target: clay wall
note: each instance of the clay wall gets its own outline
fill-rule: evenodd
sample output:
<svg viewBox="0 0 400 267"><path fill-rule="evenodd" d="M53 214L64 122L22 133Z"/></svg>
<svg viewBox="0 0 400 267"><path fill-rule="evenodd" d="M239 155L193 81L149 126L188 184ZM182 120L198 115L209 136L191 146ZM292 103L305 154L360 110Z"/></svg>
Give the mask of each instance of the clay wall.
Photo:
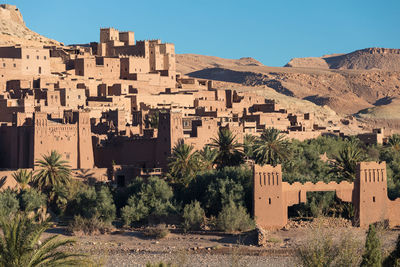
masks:
<svg viewBox="0 0 400 267"><path fill-rule="evenodd" d="M358 134L357 136L361 141L367 145L370 145L383 144L383 140L384 136L382 133L377 133L371 132L373 133L366 133Z"/></svg>
<svg viewBox="0 0 400 267"><path fill-rule="evenodd" d="M357 167L357 187L359 187L356 203L356 211L358 218L358 223L360 227L368 227L369 224L374 222L383 221L388 218L388 206L389 200L387 194L386 165L385 163L369 162L361 162Z"/></svg>
<svg viewBox="0 0 400 267"><path fill-rule="evenodd" d="M86 98L85 89L78 89L64 88L60 88L62 89L57 89L54 91L58 91L60 95L60 104L68 109L78 109L78 107L82 107L86 106Z"/></svg>
<svg viewBox="0 0 400 267"><path fill-rule="evenodd" d="M191 122L192 124L192 132L191 137L187 138L185 138L185 143L186 143L193 146L195 150L201 150L206 144L210 144L212 142L212 138L216 138L218 134L219 127L218 125L218 121L215 119L211 119L203 118L200 120L195 120Z"/></svg>
<svg viewBox="0 0 400 267"><path fill-rule="evenodd" d="M78 166L77 146L78 140L77 126L74 124L69 124L63 125L63 124L54 122L47 119L47 114L43 113L35 113L34 124L34 153L33 157L35 161L42 158L43 155L48 155L52 150L56 150L63 158L69 162L72 168L77 168Z"/></svg>
<svg viewBox="0 0 400 267"><path fill-rule="evenodd" d="M48 49L34 48L8 47L0 47L0 72L3 72L7 75L17 75L15 76L30 75L36 76L43 75L50 75L50 53Z"/></svg>
<svg viewBox="0 0 400 267"><path fill-rule="evenodd" d="M21 52L21 73L25 75L51 75L50 66L50 53L48 49L30 48L23 48Z"/></svg>
<svg viewBox="0 0 400 267"><path fill-rule="evenodd" d="M135 45L135 43L134 32L130 31L126 31L128 32L120 32L119 35L119 40L124 43L125 46L131 46Z"/></svg>
<svg viewBox="0 0 400 267"><path fill-rule="evenodd" d="M137 104L142 103L152 108L158 108L159 104L166 105L174 105L184 107L193 107L194 103L194 96L191 94L159 94L155 95L151 94L139 94L136 96L136 100Z"/></svg>
<svg viewBox="0 0 400 267"><path fill-rule="evenodd" d="M113 161L118 165L130 165L151 167L155 167L156 163L155 157L156 145L157 141L153 138L145 139L147 138L128 138L120 138L107 143L107 142L100 146L94 146L94 155L95 165L98 167L105 167L103 168L111 167Z"/></svg>
<svg viewBox="0 0 400 267"><path fill-rule="evenodd" d="M282 187L282 177L281 166L279 165L275 167L268 165L263 166L255 165L254 168L254 196L253 200L254 206L254 218L259 226L266 229L276 228L280 228L286 225L288 216L287 215L287 207L285 198Z"/></svg>
<svg viewBox="0 0 400 267"><path fill-rule="evenodd" d="M204 110L205 112L212 111L225 111L227 110L226 106L225 101L213 100L205 100L195 99L194 103L194 107L196 108L198 107L202 107L206 108Z"/></svg>
<svg viewBox="0 0 400 267"><path fill-rule="evenodd" d="M100 31L100 41L101 43L105 43L111 41L118 41L120 37L119 32L117 29L111 28L101 28Z"/></svg>
<svg viewBox="0 0 400 267"><path fill-rule="evenodd" d="M129 56L131 57L122 58L120 59L121 63L121 74L120 72L121 79L132 79L136 76L132 76L132 74L139 73L146 73L150 72L149 60L147 58L141 57L137 57Z"/></svg>
<svg viewBox="0 0 400 267"><path fill-rule="evenodd" d="M50 57L50 72L56 72L60 73L66 71L66 65L63 61L62 58L58 57Z"/></svg>
<svg viewBox="0 0 400 267"><path fill-rule="evenodd" d="M168 111L166 112L160 112L159 117L158 136L156 144L156 160L159 165L156 167L160 167L164 170L167 170L168 159L171 155L172 149L178 142L180 140L184 138L183 133L182 114L179 112Z"/></svg>
<svg viewBox="0 0 400 267"><path fill-rule="evenodd" d="M322 132L318 131L290 131L285 135L290 139L295 139L301 141L318 138L318 137L322 135Z"/></svg>
<svg viewBox="0 0 400 267"><path fill-rule="evenodd" d="M282 177L280 165L273 167L269 165L260 166L255 164L254 169L254 214L257 224L264 228L282 228L287 222L287 208L289 206L301 203L307 200L307 192L324 191L331 191L335 192L337 197L345 202L352 202L354 206L355 210L354 224L361 227L366 228L372 223L384 221L388 221L390 226L394 227L400 225L400 198L393 201L388 199L387 192L386 166L385 162L380 163L374 162L360 162L357 166L357 176L354 184L346 181L339 183L333 182L327 183L319 182L314 184L309 182L302 184L297 182L292 184L280 181L274 183L270 178L275 171L277 177ZM277 203L275 205L271 204L274 199ZM280 183L283 186L276 186Z"/></svg>

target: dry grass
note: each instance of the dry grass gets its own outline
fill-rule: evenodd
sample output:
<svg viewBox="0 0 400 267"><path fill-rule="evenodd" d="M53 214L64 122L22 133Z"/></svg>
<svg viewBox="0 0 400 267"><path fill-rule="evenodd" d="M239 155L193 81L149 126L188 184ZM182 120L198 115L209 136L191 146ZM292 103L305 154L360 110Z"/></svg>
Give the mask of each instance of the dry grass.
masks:
<svg viewBox="0 0 400 267"><path fill-rule="evenodd" d="M337 232L330 231L326 229L318 229L309 234L309 235L305 242L301 245L299 247L297 251L299 262L302 266L315 267L321 267L330 266L334 267L345 266L351 267L359 266L361 260L361 256L363 248L363 244L359 238L354 233L347 231L341 232L341 236L337 237Z"/></svg>

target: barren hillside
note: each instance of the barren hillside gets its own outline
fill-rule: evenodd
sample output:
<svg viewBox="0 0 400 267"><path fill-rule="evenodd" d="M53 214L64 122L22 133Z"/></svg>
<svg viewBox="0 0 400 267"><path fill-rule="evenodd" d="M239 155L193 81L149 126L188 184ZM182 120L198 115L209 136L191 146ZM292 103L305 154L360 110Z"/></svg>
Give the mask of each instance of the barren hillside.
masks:
<svg viewBox="0 0 400 267"><path fill-rule="evenodd" d="M192 56L186 59L186 55L178 55L177 66L178 71L185 73L190 76L228 82L232 82L248 86L260 86L265 85L283 94L310 101L321 106L327 105L338 113L345 114L353 114L365 109L373 107L378 102L382 99L396 97L400 95L400 71L370 70L360 70L334 69L311 67L292 68L282 67L269 67L262 65L245 65L235 64L231 62L225 65L220 63L218 67L206 63L209 57L197 56L198 61L202 64L192 64ZM341 57L336 55L325 57L333 62L332 58ZM223 60L217 61L223 63Z"/></svg>
<svg viewBox="0 0 400 267"><path fill-rule="evenodd" d="M57 41L47 38L37 33L32 31L26 27L22 16L19 10L16 6L6 4L2 4L0 7L0 45L13 45L18 44L32 46L55 45L60 45L61 43Z"/></svg>
<svg viewBox="0 0 400 267"><path fill-rule="evenodd" d="M192 54L177 54L176 57L176 61L179 72L184 73L188 73L208 68L230 67L239 66L264 66L263 64L256 60L250 57L243 58L237 59L226 59L217 57Z"/></svg>
<svg viewBox="0 0 400 267"><path fill-rule="evenodd" d="M391 71L400 71L400 49L376 48L365 48L367 49L357 50L347 54L331 55L320 57L295 58L285 65L285 67L298 67L315 68L338 69L356 69L360 70L377 69Z"/></svg>

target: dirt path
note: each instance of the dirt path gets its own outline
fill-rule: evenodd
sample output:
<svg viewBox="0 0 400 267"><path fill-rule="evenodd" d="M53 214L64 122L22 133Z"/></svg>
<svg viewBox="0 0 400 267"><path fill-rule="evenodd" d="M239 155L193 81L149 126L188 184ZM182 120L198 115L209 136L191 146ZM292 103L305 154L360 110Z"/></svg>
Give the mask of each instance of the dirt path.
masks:
<svg viewBox="0 0 400 267"><path fill-rule="evenodd" d="M169 234L166 238L159 240L152 239L145 236L139 231L116 231L110 234L91 236L84 236L74 237L77 241L76 245L67 249L70 251L79 252L88 254L106 266L144 266L147 262L156 263L161 261L170 262L184 266L296 266L295 250L298 245L306 241L310 234L315 233L316 229L302 228L295 229L274 231L269 233L269 241L265 247L256 246L256 236L255 232L238 235L234 235L211 232L203 232L184 234L177 231ZM350 230L363 243L365 238L365 231L358 228L337 228L328 230L333 232L337 238ZM385 231L382 238L384 246L388 248L392 247L400 231ZM63 234L63 228L53 228L46 235Z"/></svg>

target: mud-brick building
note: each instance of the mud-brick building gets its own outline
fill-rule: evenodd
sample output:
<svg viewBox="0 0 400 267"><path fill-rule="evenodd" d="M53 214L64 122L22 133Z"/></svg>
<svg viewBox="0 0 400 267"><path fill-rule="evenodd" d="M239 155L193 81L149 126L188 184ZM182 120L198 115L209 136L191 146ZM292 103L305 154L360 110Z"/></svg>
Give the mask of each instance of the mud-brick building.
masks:
<svg viewBox="0 0 400 267"><path fill-rule="evenodd" d="M93 149L92 144L89 112L85 111L64 111L64 117L61 119L53 119L49 117L47 113L35 112L33 118L29 118L23 113L16 113L12 125L0 127L0 168L10 168L14 169L21 168L33 168L36 160L49 153L54 150L61 154L63 159L68 161L72 169L89 169L94 167Z"/></svg>

